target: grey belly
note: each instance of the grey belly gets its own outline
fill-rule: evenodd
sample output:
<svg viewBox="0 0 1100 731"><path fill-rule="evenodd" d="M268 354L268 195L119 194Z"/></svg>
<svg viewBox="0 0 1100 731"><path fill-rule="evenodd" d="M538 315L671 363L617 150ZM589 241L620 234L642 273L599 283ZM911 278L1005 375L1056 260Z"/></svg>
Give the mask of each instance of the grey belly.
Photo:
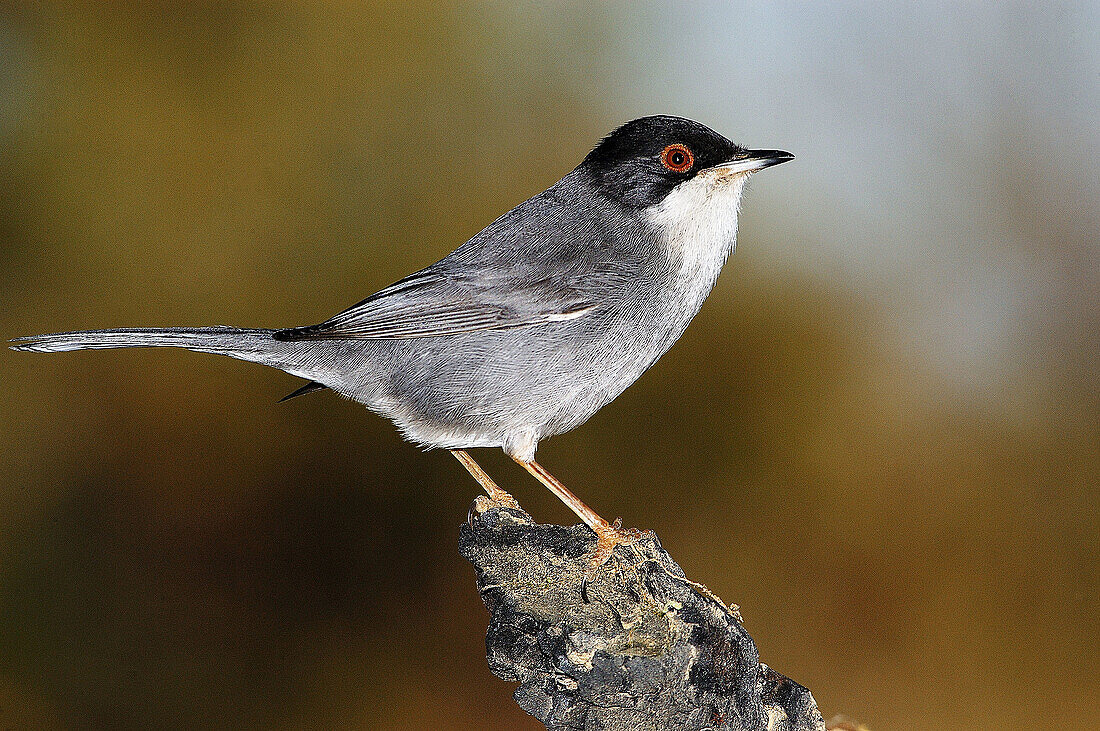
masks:
<svg viewBox="0 0 1100 731"><path fill-rule="evenodd" d="M409 439L426 445L453 448L502 445L518 433L525 433L536 441L580 425L637 379L678 338L684 327L655 327L639 317L600 318L600 326L580 320L508 330L475 332L450 336L397 340L343 341L344 360L354 358L357 367L326 384L394 421Z"/></svg>

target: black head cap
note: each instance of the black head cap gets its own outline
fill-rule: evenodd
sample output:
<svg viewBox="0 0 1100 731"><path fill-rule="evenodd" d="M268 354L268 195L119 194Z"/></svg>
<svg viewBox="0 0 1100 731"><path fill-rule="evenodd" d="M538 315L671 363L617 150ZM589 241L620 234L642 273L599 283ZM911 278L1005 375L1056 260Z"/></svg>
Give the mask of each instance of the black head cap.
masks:
<svg viewBox="0 0 1100 731"><path fill-rule="evenodd" d="M660 202L679 184L694 177L698 172L743 156L747 151L706 126L686 118L660 115L644 117L628 122L609 134L588 154L578 169L587 172L599 191L610 198L636 208L646 207Z"/></svg>

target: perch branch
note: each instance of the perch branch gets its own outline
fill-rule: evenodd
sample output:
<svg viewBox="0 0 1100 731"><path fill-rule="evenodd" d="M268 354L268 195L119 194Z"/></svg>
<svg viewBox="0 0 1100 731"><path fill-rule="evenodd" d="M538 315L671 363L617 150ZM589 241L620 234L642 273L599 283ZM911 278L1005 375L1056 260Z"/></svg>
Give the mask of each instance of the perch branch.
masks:
<svg viewBox="0 0 1100 731"><path fill-rule="evenodd" d="M513 696L520 707L553 731L743 731L823 731L826 727L810 691L760 663L755 643L743 627L736 607L728 607L703 586L689 580L651 532L633 545L618 547L609 561L593 573L587 560L597 538L586 526L537 525L526 512L479 497L460 533L460 551L476 568L478 591L491 614L486 641L489 670L504 680L520 683Z"/></svg>

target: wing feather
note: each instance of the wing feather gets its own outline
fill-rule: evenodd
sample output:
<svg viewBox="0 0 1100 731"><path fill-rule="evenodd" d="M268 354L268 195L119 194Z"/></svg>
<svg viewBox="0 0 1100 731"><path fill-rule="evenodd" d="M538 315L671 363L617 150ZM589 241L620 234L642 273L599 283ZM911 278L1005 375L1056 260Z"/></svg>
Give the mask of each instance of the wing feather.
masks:
<svg viewBox="0 0 1100 731"><path fill-rule="evenodd" d="M520 284L510 277L479 276L475 278L448 275L444 272L433 272L429 269L411 275L320 324L277 331L273 336L278 340L415 338L448 335L483 330L508 329L562 321L579 317L595 307L596 303L576 289L548 279Z"/></svg>

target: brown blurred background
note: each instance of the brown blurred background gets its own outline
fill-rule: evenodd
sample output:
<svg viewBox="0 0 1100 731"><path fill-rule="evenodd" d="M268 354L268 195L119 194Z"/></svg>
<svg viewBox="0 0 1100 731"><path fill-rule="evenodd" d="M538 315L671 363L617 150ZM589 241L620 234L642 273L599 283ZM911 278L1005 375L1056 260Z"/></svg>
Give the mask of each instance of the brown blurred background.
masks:
<svg viewBox="0 0 1100 731"><path fill-rule="evenodd" d="M502 212L561 177L612 126L659 111L695 117L746 145L791 149L797 161L760 176L746 198L738 251L686 337L632 389L582 428L543 444L540 460L605 515L655 529L689 574L741 608L765 662L811 688L826 715L842 711L882 729L1095 728L1100 692L1100 301L1100 54L1097 4L1036 9L991 1L985 4L751 9L728 3L579 6L237 3L9 4L0 11L0 336L119 325L220 324L282 326L314 323L449 251ZM0 720L5 727L185 726L534 729L486 667L482 641L487 618L455 540L476 486L448 455L405 445L388 423L328 393L275 405L299 380L245 363L171 350L37 355L2 353L0 429ZM481 450L485 466L542 521L573 522L564 508L499 453Z"/></svg>

